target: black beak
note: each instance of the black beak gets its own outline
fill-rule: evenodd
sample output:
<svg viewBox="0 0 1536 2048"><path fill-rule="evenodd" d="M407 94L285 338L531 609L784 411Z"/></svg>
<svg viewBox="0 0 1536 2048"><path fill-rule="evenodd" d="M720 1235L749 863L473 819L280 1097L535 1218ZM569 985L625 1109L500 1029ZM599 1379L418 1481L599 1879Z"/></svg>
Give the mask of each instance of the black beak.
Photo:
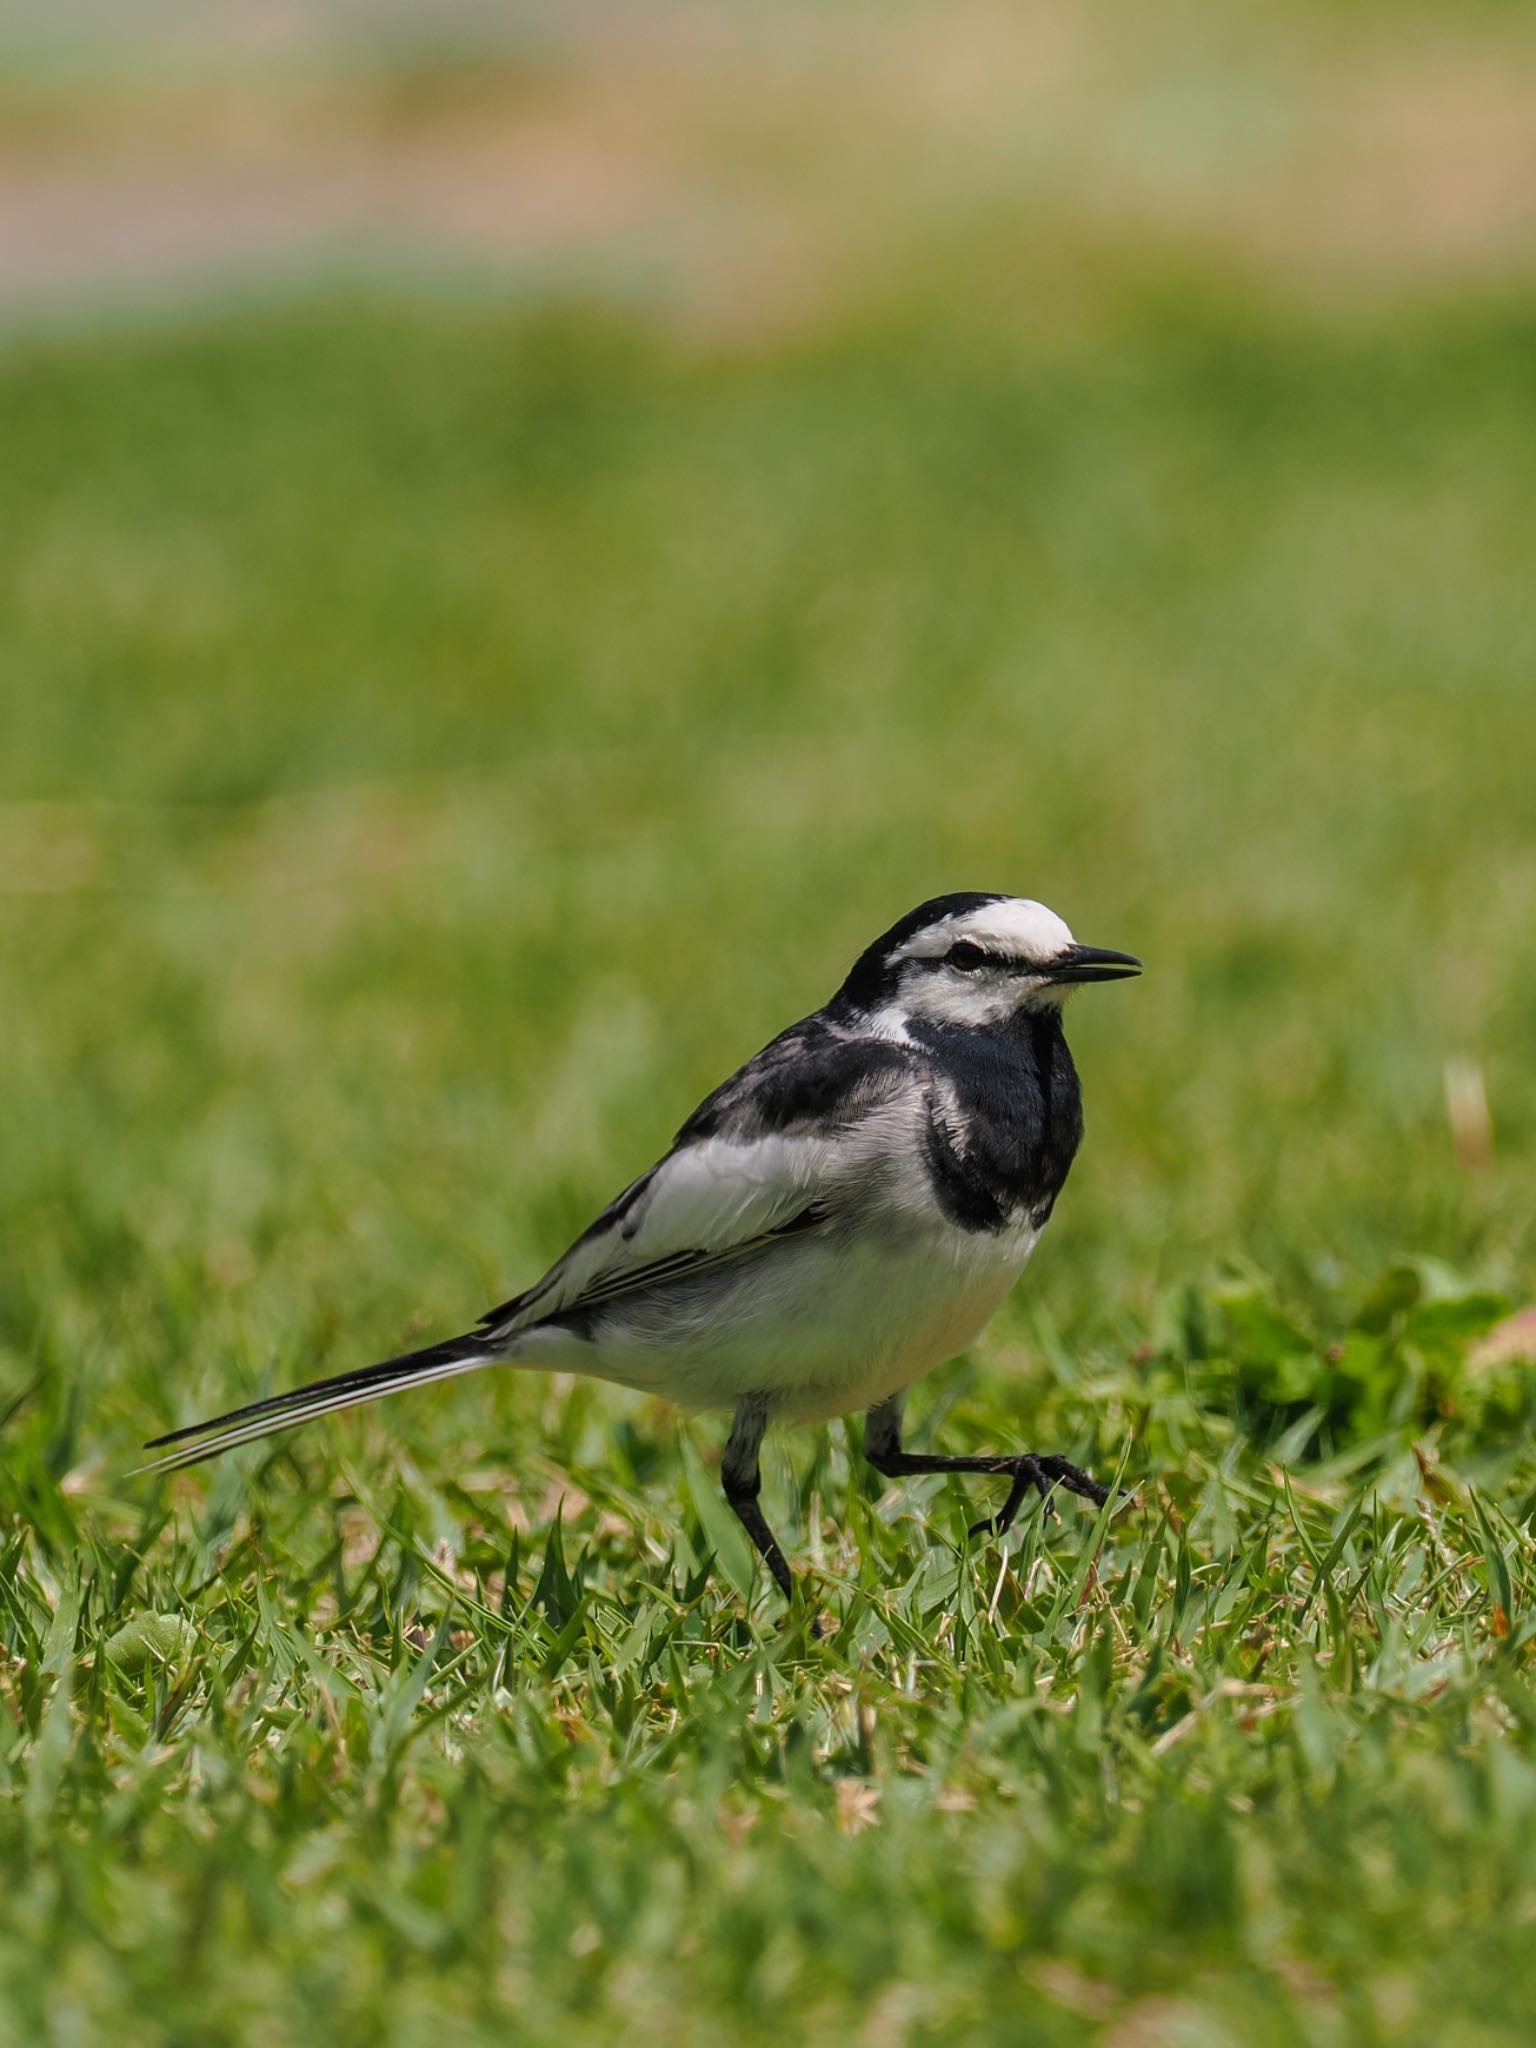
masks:
<svg viewBox="0 0 1536 2048"><path fill-rule="evenodd" d="M1142 963L1134 956L1122 952L1085 945L1074 944L1059 955L1049 971L1052 984L1071 984L1117 980L1140 974Z"/></svg>

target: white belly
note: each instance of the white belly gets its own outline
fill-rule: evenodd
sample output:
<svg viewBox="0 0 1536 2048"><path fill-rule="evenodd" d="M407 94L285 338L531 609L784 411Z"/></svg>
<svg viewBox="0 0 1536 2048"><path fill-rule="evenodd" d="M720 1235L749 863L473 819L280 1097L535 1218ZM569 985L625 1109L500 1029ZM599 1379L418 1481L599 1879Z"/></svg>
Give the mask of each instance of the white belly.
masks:
<svg viewBox="0 0 1536 2048"><path fill-rule="evenodd" d="M528 1331L513 1361L602 1377L697 1408L728 1407L747 1395L766 1395L774 1418L813 1422L869 1406L902 1389L973 1341L1011 1290L1038 1239L1032 1227L999 1234L967 1233L945 1225L895 1239L852 1245L812 1236L776 1246L769 1257L719 1269L684 1288L662 1290L605 1317L590 1342L556 1330Z"/></svg>

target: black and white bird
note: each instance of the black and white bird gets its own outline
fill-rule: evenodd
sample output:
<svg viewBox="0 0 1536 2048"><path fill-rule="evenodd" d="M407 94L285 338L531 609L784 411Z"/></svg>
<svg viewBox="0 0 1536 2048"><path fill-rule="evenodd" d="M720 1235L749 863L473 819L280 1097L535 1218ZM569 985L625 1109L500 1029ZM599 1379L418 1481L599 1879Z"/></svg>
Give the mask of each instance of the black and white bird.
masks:
<svg viewBox="0 0 1536 2048"><path fill-rule="evenodd" d="M813 1422L866 1409L865 1455L883 1476L955 1471L1007 1476L1012 1484L999 1514L972 1530L1006 1530L1028 1496L1060 1487L1102 1504L1107 1490L1062 1457L1030 1452L951 1457L904 1451L900 1425L905 1389L973 1341L1015 1284L1050 1216L1083 1135L1079 1082L1063 1033L1062 1001L1075 986L1139 973L1133 956L1077 943L1063 920L1039 902L997 894L958 893L927 900L873 942L826 1005L787 1029L699 1104L664 1157L622 1192L540 1281L488 1313L474 1332L277 1395L154 1440L158 1471L187 1466L334 1411L494 1364L580 1373L734 1416L721 1467L725 1495L786 1597L793 1577L760 1508L759 1444L772 1421Z"/></svg>

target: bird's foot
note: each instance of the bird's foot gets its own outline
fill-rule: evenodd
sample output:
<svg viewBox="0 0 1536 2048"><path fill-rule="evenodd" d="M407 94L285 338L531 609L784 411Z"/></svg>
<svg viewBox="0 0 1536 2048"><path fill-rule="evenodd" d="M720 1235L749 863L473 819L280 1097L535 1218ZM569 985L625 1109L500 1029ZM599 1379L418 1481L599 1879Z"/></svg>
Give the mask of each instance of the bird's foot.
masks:
<svg viewBox="0 0 1536 2048"><path fill-rule="evenodd" d="M1011 1473L1013 1482L1003 1508L997 1515L984 1517L970 1526L970 1537L986 1534L1002 1535L1011 1527L1026 1498L1033 1492L1040 1496L1046 1517L1055 1517L1051 1496L1058 1486L1101 1507L1109 1500L1111 1491L1065 1458L1049 1454L1021 1453L999 1462L998 1470Z"/></svg>
<svg viewBox="0 0 1536 2048"><path fill-rule="evenodd" d="M791 1602L780 1618L779 1626L782 1633L788 1635L803 1624L807 1638L813 1641L825 1641L834 1630L835 1625L826 1614L818 1610L806 1615L796 1602Z"/></svg>

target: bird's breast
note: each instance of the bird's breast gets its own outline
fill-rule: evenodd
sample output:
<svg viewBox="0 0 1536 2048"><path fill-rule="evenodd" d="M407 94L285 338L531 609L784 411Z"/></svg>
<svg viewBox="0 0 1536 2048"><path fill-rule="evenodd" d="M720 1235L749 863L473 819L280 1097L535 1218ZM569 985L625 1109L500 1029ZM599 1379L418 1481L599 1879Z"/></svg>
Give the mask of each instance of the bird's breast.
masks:
<svg viewBox="0 0 1536 2048"><path fill-rule="evenodd" d="M1013 1288L1040 1233L1027 1225L984 1237L947 1226L890 1253L844 1264L823 1297L824 1333L832 1342L811 1347L799 1386L783 1387L777 1410L789 1420L814 1421L869 1406L900 1391L974 1342Z"/></svg>

